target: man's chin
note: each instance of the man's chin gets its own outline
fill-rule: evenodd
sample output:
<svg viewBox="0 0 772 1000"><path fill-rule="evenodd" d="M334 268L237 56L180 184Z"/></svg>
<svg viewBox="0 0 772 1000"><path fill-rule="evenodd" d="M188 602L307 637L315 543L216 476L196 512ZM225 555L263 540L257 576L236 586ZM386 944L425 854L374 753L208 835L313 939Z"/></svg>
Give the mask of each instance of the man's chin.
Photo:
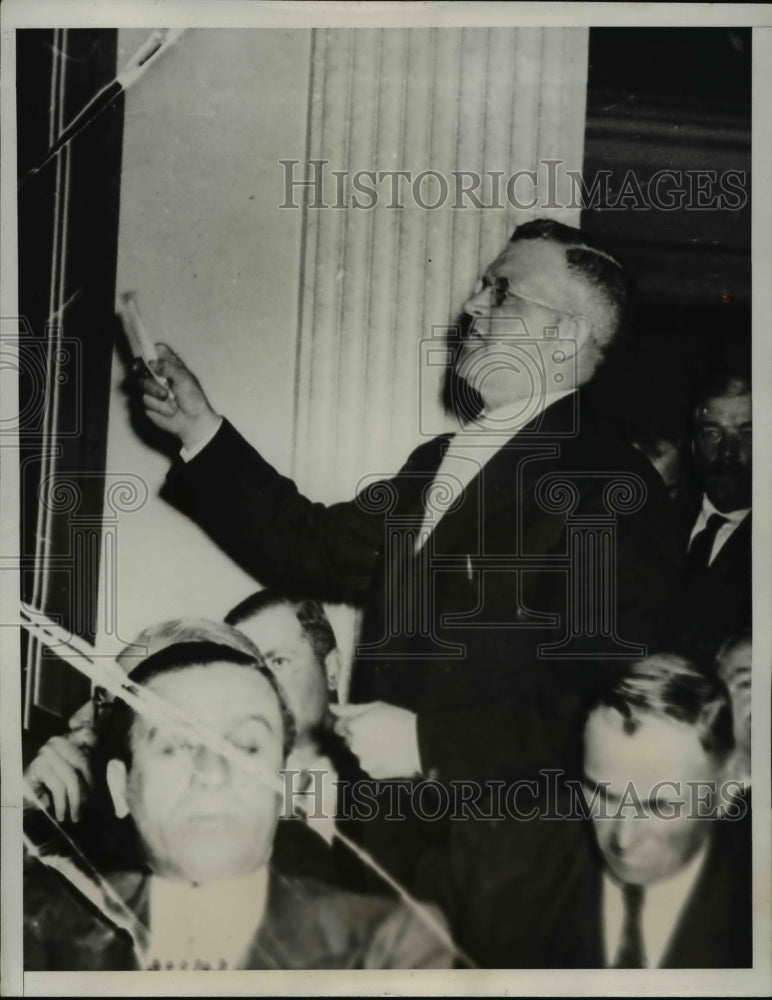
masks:
<svg viewBox="0 0 772 1000"><path fill-rule="evenodd" d="M185 881L202 885L243 877L260 867L256 859L254 845L238 845L219 842L204 844L188 844L185 851L177 857L176 869Z"/></svg>
<svg viewBox="0 0 772 1000"><path fill-rule="evenodd" d="M738 489L735 483L726 483L721 477L714 479L709 479L706 483L705 491L708 498L715 508L723 513L749 508L752 504L752 495L749 489Z"/></svg>
<svg viewBox="0 0 772 1000"><path fill-rule="evenodd" d="M650 864L641 863L641 864L626 863L617 858L607 860L607 865L617 881L621 883L645 886L663 877L662 871Z"/></svg>
<svg viewBox="0 0 772 1000"><path fill-rule="evenodd" d="M168 844L167 856L174 859L173 867L188 881L203 884L237 877L246 874L258 866L260 842L265 838L258 829L235 818L202 814L190 817L177 828L176 834Z"/></svg>

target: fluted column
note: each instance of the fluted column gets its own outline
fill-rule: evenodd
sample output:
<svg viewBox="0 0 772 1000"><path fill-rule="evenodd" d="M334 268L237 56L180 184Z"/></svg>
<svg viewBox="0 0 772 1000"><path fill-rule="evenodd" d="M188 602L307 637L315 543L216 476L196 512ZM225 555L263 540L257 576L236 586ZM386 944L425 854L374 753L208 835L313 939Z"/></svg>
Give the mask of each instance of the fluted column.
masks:
<svg viewBox="0 0 772 1000"><path fill-rule="evenodd" d="M308 157L324 175L324 209L315 188L306 188L297 377L295 475L301 487L324 501L351 497L362 475L393 473L415 444L449 426L440 401L444 355L438 329L454 322L481 269L505 243L515 225L537 215L578 223L566 184L565 169L581 170L584 135L588 29L493 28L487 29L315 29L309 117ZM378 195L373 207L355 207L371 200L351 189L351 177L358 171L410 171L412 182L399 180L397 209L389 182L368 181ZM475 194L486 208L477 208L471 196L458 197L458 171L484 177ZM520 175L508 197L507 182L517 171L534 171ZM295 173L311 176L311 167L298 163Z"/></svg>

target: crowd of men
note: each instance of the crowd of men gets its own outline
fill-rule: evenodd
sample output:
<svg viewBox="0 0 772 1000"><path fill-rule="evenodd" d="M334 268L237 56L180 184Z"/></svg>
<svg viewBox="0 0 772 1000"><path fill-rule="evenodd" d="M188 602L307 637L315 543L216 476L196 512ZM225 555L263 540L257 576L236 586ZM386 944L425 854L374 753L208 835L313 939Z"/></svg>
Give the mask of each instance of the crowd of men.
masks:
<svg viewBox="0 0 772 1000"><path fill-rule="evenodd" d="M218 622L177 621L152 627L120 659L135 690L148 691L172 712L159 721L144 702L116 697L78 712L68 733L49 741L26 771L31 798L47 801L57 820L130 831L124 854L100 866L119 905L96 907L40 861L30 861L25 894L27 968L121 968L578 967L750 966L751 385L741 366L717 365L691 402L690 442L635 439L598 404L597 377L623 347L631 309L630 279L615 257L579 230L541 219L518 228L465 306L467 322L456 352L453 377L468 390L458 431L421 444L397 474L346 503L323 506L303 496L211 407L198 380L170 347L159 345L159 362L139 380L146 416L180 444L163 495L197 523L263 586ZM322 602L361 607L362 623L350 685L342 688L339 650Z"/></svg>

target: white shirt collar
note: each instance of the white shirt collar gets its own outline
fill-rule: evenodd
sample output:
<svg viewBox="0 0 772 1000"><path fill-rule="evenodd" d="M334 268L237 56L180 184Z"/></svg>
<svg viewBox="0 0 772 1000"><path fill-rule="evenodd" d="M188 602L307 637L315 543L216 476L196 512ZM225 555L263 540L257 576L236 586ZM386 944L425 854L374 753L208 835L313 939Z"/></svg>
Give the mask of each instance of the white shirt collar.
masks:
<svg viewBox="0 0 772 1000"><path fill-rule="evenodd" d="M268 868L264 866L246 875L198 886L179 880L151 875L149 891L149 947L146 966L164 969L168 967L193 969L196 962L205 963L213 969L240 967L250 944L263 919L267 900Z"/></svg>
<svg viewBox="0 0 772 1000"><path fill-rule="evenodd" d="M747 508L726 512L719 511L708 498L707 494L703 494L702 509L702 513L706 522L711 515L715 513L725 518L732 524L736 526L750 513L752 508Z"/></svg>

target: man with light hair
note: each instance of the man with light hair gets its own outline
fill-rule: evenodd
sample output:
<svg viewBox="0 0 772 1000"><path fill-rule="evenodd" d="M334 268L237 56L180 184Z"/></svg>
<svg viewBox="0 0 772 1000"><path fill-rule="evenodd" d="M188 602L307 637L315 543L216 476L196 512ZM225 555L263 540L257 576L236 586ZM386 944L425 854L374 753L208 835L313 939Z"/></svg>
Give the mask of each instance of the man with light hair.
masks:
<svg viewBox="0 0 772 1000"><path fill-rule="evenodd" d="M301 496L293 483L274 470L210 404L198 381L169 346L159 345L156 372L168 381L141 380L147 417L183 445L166 482L166 496L205 529L225 551L263 583L292 596L347 602L364 609L349 704L335 709L339 729L367 772L377 779L488 779L526 774L542 764L577 766L571 752L582 699L614 661L639 655L656 642L679 568L673 513L661 480L649 463L595 410L586 387L621 333L629 305L629 281L621 263L587 235L555 221L537 220L519 227L465 305L466 323L454 360L454 376L468 420L456 433L421 444L396 477L365 489L355 500L326 507ZM402 842L395 822L378 850L395 872L406 878L419 850Z"/></svg>
<svg viewBox="0 0 772 1000"><path fill-rule="evenodd" d="M26 789L50 807L56 820L61 823L68 819L78 822L93 783L90 753L95 741L94 723L96 713L108 697L104 690L97 688L93 697L69 718L67 733L50 737L24 771ZM254 655L257 651L248 638L228 625L204 619L187 619L179 618L165 621L143 629L134 640L123 648L116 658L116 663L129 673L133 666L152 654L174 643L218 640L241 649L245 654Z"/></svg>
<svg viewBox="0 0 772 1000"><path fill-rule="evenodd" d="M341 659L335 634L323 606L313 599L294 601L274 591L262 590L248 596L227 613L224 624L202 619L173 619L144 629L116 658L127 673L145 657L175 643L218 640L264 661L275 675L293 715L295 737L285 776L286 810L274 846L274 860L280 871L293 875L307 875L341 887L369 887L381 893L386 887L336 834L358 836L357 825L345 819L345 792L366 776L341 737L335 733L329 704L336 702ZM94 713L105 703L105 692L97 690L94 697L71 717L67 734L54 736L44 744L25 772L27 788L49 807L58 822L86 820L78 834L88 839L98 821L90 801L93 785ZM88 845L99 854L104 853L98 841Z"/></svg>
<svg viewBox="0 0 772 1000"><path fill-rule="evenodd" d="M280 776L295 739L295 723L281 689L258 653L246 653L239 635L215 625L211 638L167 644L132 667L129 690L109 703L98 722L96 780L105 783L116 819L134 834L137 862L86 880L75 865L28 861L25 877L25 967L28 971L373 968L448 968L455 950L440 917L426 908L341 891L310 880L289 878L272 870L271 855L283 798Z"/></svg>

